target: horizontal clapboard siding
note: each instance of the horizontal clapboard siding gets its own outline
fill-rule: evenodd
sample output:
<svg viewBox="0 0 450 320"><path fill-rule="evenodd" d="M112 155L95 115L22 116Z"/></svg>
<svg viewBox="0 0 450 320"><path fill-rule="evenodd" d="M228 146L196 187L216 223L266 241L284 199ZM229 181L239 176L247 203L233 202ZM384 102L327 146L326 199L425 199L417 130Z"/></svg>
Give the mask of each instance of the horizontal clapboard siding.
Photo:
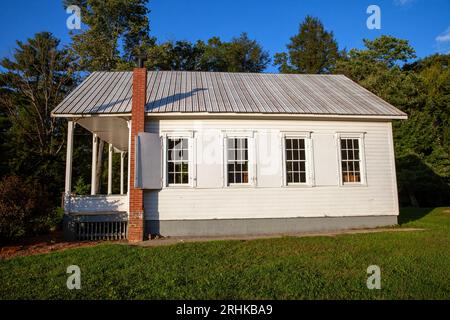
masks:
<svg viewBox="0 0 450 320"><path fill-rule="evenodd" d="M203 120L171 119L146 121L146 131L156 133L194 130L196 147L196 186L183 188L164 188L158 191L145 191L144 202L146 219L173 220L198 219L221 219L303 217L390 215L398 215L398 210L391 123L385 122L320 121L246 120L208 119ZM253 187L223 187L221 142L223 131L250 131L255 132L255 152L258 158L257 164L265 159L266 170L257 165L257 185ZM311 187L290 187L282 186L282 153L280 132L293 132L311 132L315 184ZM339 186L338 163L336 140L336 132L365 132L365 150L367 186ZM269 151L263 150L262 145L272 146ZM203 156L205 152L210 154L206 162ZM319 159L321 153L329 155ZM322 152L331 148L332 152ZM280 139L271 142L267 139Z"/></svg>

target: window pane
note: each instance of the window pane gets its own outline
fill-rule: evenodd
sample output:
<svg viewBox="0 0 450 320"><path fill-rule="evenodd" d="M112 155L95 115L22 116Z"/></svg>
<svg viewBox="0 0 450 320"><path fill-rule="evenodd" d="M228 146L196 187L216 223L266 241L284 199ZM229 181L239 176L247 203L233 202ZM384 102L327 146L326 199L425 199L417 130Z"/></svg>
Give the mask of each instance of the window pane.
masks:
<svg viewBox="0 0 450 320"><path fill-rule="evenodd" d="M243 179L242 177L242 182L244 183L248 183L248 174L247 172L243 172L242 175Z"/></svg>
<svg viewBox="0 0 450 320"><path fill-rule="evenodd" d="M346 153L347 151L348 158L346 159L350 160L353 160L353 150L347 150Z"/></svg>
<svg viewBox="0 0 450 320"><path fill-rule="evenodd" d="M188 182L188 174L187 172L183 172L182 175L182 182L183 184L187 184Z"/></svg>
<svg viewBox="0 0 450 320"><path fill-rule="evenodd" d="M352 139L348 139L347 142L347 149L353 149L353 140Z"/></svg>
<svg viewBox="0 0 450 320"><path fill-rule="evenodd" d="M288 150L287 151L287 160L292 160L293 158L292 152L294 151Z"/></svg>
<svg viewBox="0 0 450 320"><path fill-rule="evenodd" d="M306 163L304 162L300 162L300 171L306 171Z"/></svg>
<svg viewBox="0 0 450 320"><path fill-rule="evenodd" d="M292 183L293 181L293 174L289 172L287 172L287 183Z"/></svg>
<svg viewBox="0 0 450 320"><path fill-rule="evenodd" d="M292 139L286 139L286 149L292 149Z"/></svg>
<svg viewBox="0 0 450 320"><path fill-rule="evenodd" d="M304 172L300 173L300 182L305 183L306 181L306 173L302 173Z"/></svg>
<svg viewBox="0 0 450 320"><path fill-rule="evenodd" d="M286 168L287 172L293 171L292 170L292 162L287 162L286 164Z"/></svg>
<svg viewBox="0 0 450 320"><path fill-rule="evenodd" d="M300 160L305 160L306 159L305 152L304 150L300 150Z"/></svg>

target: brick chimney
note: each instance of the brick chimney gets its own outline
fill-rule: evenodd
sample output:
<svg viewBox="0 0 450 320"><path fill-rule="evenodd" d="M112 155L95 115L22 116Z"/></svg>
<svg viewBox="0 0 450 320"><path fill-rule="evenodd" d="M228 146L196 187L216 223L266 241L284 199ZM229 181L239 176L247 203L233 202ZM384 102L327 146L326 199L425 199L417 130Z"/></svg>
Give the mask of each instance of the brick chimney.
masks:
<svg viewBox="0 0 450 320"><path fill-rule="evenodd" d="M129 210L128 233L128 240L131 242L136 242L144 240L144 215L143 190L134 187L135 161L135 140L139 132L144 132L145 118L146 89L147 83L147 70L140 65L140 67L133 70L132 97L131 139L130 150L129 154L130 158L130 163L129 182L130 187L129 194Z"/></svg>

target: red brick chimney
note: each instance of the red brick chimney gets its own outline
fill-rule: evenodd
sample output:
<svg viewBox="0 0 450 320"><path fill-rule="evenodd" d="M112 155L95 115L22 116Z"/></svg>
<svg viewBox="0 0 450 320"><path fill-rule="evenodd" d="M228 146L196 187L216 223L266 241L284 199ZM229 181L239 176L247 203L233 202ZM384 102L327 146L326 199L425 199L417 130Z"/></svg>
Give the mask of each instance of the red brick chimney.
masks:
<svg viewBox="0 0 450 320"><path fill-rule="evenodd" d="M147 69L141 67L133 69L132 98L131 138L130 150L129 154L130 158L130 163L129 182L130 187L129 194L129 210L128 233L128 240L131 242L136 242L144 240L144 215L143 194L143 190L134 187L135 176L135 139L139 132L144 132L145 118L146 89L147 81Z"/></svg>

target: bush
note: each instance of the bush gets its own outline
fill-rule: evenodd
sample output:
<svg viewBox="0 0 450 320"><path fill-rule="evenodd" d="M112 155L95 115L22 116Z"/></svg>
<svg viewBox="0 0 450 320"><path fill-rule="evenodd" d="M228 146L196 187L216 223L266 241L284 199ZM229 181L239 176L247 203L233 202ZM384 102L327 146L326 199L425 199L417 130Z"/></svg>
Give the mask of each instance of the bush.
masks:
<svg viewBox="0 0 450 320"><path fill-rule="evenodd" d="M0 240L10 240L19 238L25 236L35 235L49 231L59 223L60 215L52 203L51 198L45 187L36 181L25 181L21 178L17 176L5 176L0 183Z"/></svg>

